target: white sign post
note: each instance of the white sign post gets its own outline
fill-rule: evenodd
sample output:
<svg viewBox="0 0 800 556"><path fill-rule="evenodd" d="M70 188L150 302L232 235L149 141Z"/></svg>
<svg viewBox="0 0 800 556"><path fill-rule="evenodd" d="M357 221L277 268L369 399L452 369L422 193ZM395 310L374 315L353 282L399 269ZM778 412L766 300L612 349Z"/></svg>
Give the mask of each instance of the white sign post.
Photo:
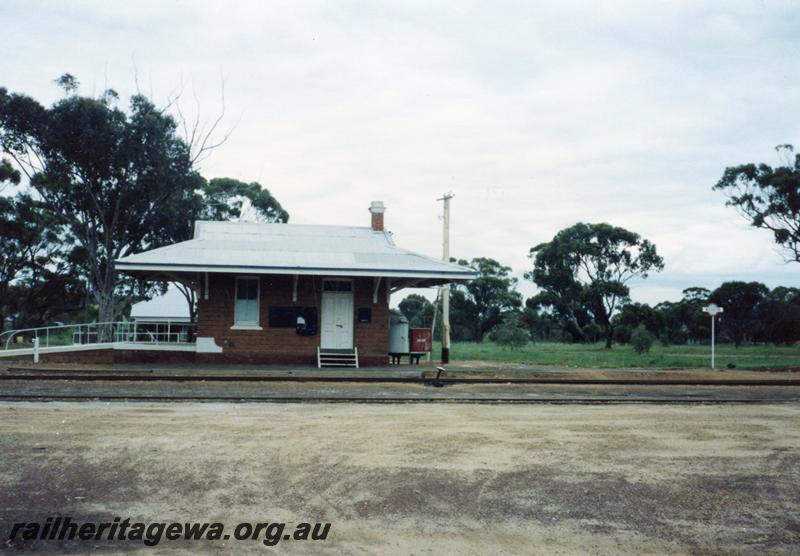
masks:
<svg viewBox="0 0 800 556"><path fill-rule="evenodd" d="M703 308L703 311L709 314L711 318L711 365L712 369L715 369L715 316L723 312L723 308L712 303L707 306Z"/></svg>

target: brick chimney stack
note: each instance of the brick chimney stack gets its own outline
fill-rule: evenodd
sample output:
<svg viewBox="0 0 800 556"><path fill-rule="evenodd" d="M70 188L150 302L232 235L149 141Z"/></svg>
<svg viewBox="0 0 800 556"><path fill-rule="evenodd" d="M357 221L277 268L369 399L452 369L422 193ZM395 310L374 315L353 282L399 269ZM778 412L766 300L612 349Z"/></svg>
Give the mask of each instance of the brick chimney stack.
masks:
<svg viewBox="0 0 800 556"><path fill-rule="evenodd" d="M371 226L374 231L384 231L384 217L385 207L382 201L372 201L369 210L371 214Z"/></svg>

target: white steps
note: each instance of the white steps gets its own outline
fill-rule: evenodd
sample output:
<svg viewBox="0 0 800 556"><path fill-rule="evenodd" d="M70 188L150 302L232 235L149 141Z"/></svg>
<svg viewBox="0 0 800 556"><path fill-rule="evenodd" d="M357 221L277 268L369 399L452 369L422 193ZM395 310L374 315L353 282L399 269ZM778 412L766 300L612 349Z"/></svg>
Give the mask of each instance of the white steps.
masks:
<svg viewBox="0 0 800 556"><path fill-rule="evenodd" d="M357 347L350 350L342 350L322 349L317 347L317 356L318 368L331 367L359 367Z"/></svg>

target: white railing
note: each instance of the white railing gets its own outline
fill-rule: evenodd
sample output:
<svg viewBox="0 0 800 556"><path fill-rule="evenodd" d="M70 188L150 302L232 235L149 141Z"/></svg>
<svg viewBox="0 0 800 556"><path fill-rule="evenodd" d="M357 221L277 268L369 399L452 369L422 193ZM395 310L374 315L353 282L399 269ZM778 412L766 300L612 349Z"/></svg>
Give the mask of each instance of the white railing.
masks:
<svg viewBox="0 0 800 556"><path fill-rule="evenodd" d="M32 344L37 337L41 348L94 343L112 343L116 342L182 344L195 342L196 323L150 320L152 321L128 321L70 324L20 329L3 332L0 336L3 350L8 350L26 344Z"/></svg>

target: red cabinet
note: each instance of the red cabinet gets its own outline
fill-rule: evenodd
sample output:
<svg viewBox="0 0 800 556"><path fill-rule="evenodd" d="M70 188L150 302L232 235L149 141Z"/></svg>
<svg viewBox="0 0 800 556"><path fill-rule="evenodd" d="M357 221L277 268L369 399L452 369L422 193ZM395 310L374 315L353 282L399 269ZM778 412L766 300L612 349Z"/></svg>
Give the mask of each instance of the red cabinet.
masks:
<svg viewBox="0 0 800 556"><path fill-rule="evenodd" d="M432 352L432 330L429 328L410 328L410 352Z"/></svg>

